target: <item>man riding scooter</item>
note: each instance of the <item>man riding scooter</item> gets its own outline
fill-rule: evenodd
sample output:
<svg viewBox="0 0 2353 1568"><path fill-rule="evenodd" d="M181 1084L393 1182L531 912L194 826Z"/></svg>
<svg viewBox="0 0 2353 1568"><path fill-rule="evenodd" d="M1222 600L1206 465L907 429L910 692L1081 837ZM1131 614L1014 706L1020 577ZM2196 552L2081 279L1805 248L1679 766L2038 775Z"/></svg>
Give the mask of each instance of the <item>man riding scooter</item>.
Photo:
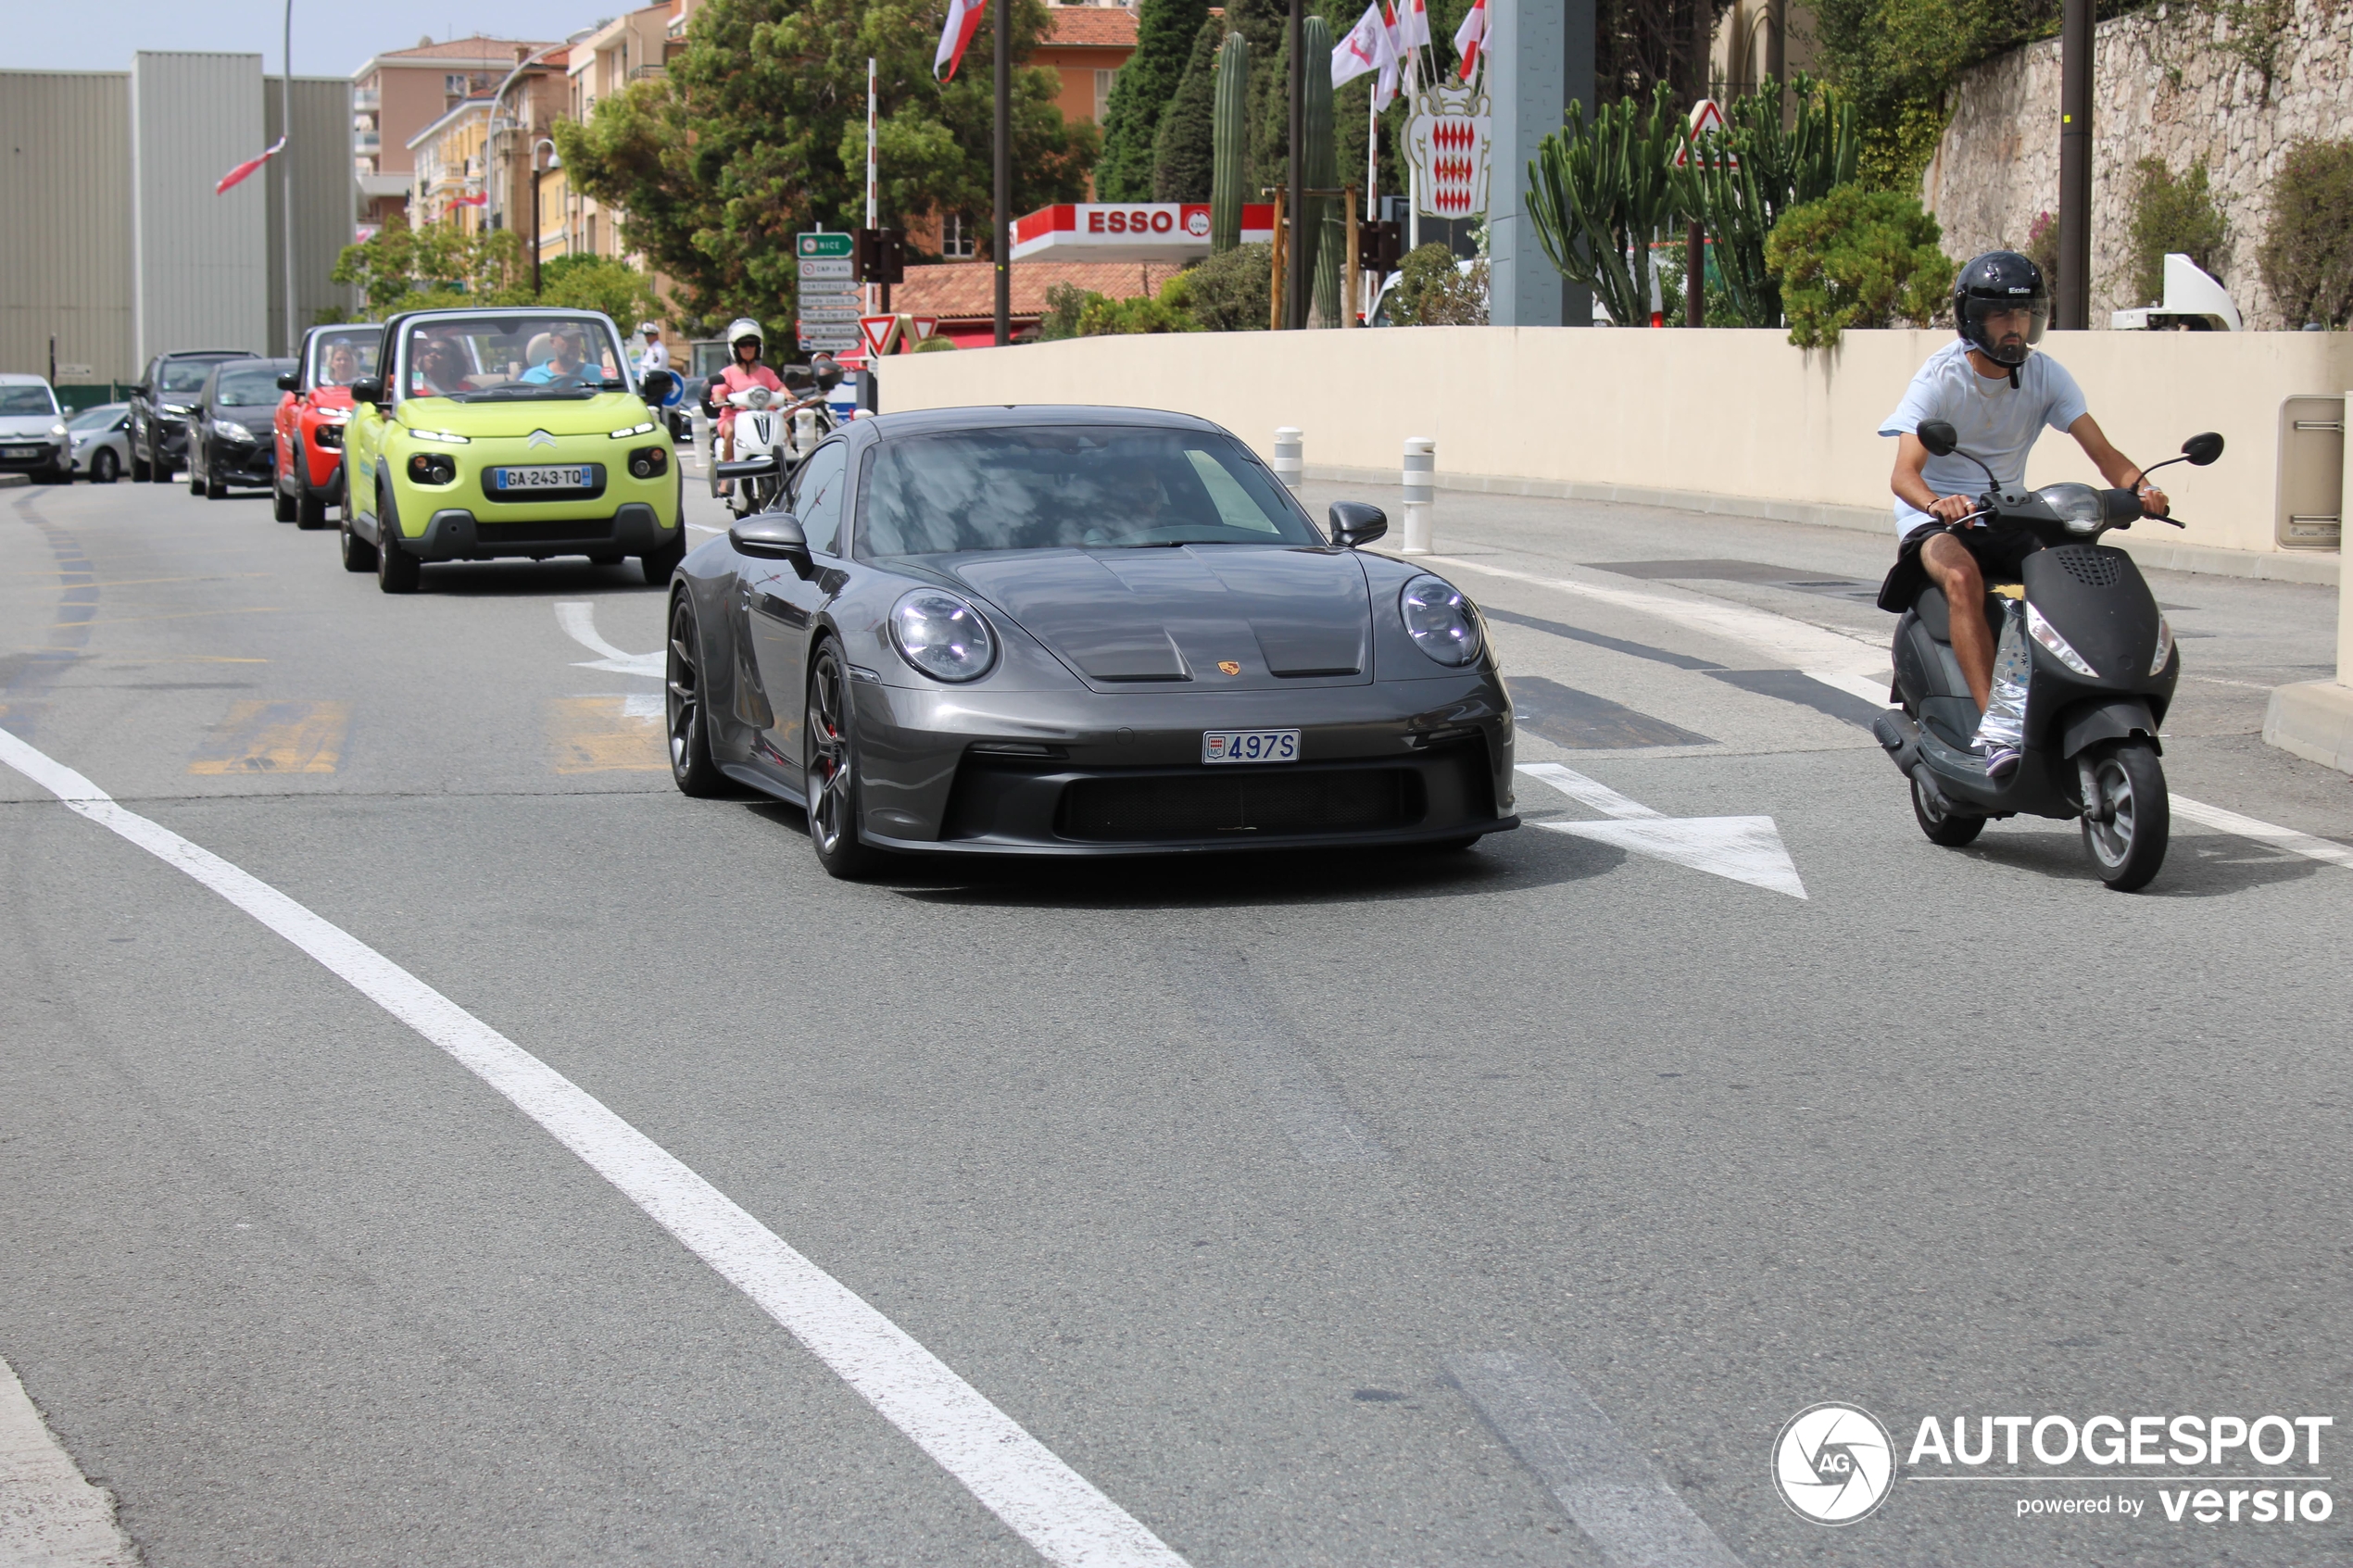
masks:
<svg viewBox="0 0 2353 1568"><path fill-rule="evenodd" d="M1894 610L1907 607L1931 580L1955 608L1983 604L1986 582L2017 582L2024 556L2042 546L2030 530L1974 521L1983 473L1964 453L1982 458L2002 490L2022 489L2026 458L2044 426L2069 433L2111 486L2138 491L2146 515L2164 516L2168 499L2101 432L2072 376L2049 355L2032 350L2045 328L2050 301L2040 266L2022 255L2001 250L1979 256L1960 270L1952 300L1959 337L1930 356L1879 433L1900 440L1891 484L1900 541L1897 563L1882 587L1880 604ZM1982 616L1957 612L1951 618L1951 647L1982 714L1990 705L1996 652L1994 636ZM2009 736L1989 734L1982 726L1977 742L1990 778L2003 779L2017 769L2022 753ZM1957 451L1933 456L1916 432L1931 420L1949 423L1957 433Z"/></svg>

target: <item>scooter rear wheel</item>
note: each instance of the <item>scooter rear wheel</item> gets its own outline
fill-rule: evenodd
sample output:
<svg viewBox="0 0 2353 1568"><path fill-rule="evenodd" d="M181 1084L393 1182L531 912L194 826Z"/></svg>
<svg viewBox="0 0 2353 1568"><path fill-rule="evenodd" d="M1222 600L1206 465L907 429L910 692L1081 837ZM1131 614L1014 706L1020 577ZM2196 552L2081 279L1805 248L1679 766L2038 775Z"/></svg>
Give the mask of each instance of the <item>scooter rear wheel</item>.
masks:
<svg viewBox="0 0 2353 1568"><path fill-rule="evenodd" d="M1911 796L1916 820L1926 836L1933 843L1947 847L1962 847L1974 841L1982 830L1987 819L1983 816L1961 814L1951 810L1945 802L1929 797L1918 778L1911 780Z"/></svg>
<svg viewBox="0 0 2353 1568"><path fill-rule="evenodd" d="M2159 759L2145 740L2129 739L2104 747L2090 759L2089 770L2100 799L2087 802L2082 827L2084 842L2106 884L2116 891L2133 892L2148 884L2162 866L2170 840L2170 800Z"/></svg>

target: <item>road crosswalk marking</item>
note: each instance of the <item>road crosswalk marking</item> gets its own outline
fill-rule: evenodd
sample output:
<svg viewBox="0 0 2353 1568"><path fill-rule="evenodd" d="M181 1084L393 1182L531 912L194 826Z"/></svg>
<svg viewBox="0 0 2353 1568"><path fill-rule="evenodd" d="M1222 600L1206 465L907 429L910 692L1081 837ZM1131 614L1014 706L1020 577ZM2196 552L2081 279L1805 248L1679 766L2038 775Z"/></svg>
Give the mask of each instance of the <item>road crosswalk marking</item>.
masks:
<svg viewBox="0 0 2353 1568"><path fill-rule="evenodd" d="M120 1530L109 1495L89 1483L50 1431L8 1363L0 1361L0 1563L36 1568L135 1568L138 1554Z"/></svg>

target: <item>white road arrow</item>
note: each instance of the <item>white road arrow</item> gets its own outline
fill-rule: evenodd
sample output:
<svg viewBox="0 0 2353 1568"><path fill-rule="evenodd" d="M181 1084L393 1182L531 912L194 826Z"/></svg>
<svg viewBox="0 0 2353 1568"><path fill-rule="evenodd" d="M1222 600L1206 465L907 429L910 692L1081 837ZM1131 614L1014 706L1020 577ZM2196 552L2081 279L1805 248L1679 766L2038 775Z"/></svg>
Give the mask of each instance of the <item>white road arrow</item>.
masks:
<svg viewBox="0 0 2353 1568"><path fill-rule="evenodd" d="M1802 899L1808 897L1770 817L1749 816L1672 819L1623 796L1594 780L1558 763L1518 764L1517 771L1539 780L1615 820L1606 822L1540 822L1535 826L1609 845Z"/></svg>
<svg viewBox="0 0 2353 1568"><path fill-rule="evenodd" d="M593 621L593 603L582 601L557 602L553 608L561 629L582 646L604 657L595 661L578 661L575 667L610 672L664 679L666 674L664 652L660 651L640 655L628 654L610 644L598 633Z"/></svg>

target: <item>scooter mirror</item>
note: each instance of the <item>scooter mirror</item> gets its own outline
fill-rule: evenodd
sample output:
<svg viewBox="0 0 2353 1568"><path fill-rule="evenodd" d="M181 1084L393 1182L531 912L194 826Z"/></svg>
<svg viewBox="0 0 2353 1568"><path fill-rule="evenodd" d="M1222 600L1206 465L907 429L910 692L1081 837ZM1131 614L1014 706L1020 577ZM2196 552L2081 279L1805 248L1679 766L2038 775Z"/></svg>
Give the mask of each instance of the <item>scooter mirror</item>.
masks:
<svg viewBox="0 0 2353 1568"><path fill-rule="evenodd" d="M1951 455L1957 447L1957 433L1953 425L1943 420L1929 420L1920 422L1915 433L1924 447L1933 456L1942 457Z"/></svg>
<svg viewBox="0 0 2353 1568"><path fill-rule="evenodd" d="M2181 450L2193 466L2208 466L2218 460L2224 451L2224 438L2219 433L2210 432L2195 435L2185 442Z"/></svg>

